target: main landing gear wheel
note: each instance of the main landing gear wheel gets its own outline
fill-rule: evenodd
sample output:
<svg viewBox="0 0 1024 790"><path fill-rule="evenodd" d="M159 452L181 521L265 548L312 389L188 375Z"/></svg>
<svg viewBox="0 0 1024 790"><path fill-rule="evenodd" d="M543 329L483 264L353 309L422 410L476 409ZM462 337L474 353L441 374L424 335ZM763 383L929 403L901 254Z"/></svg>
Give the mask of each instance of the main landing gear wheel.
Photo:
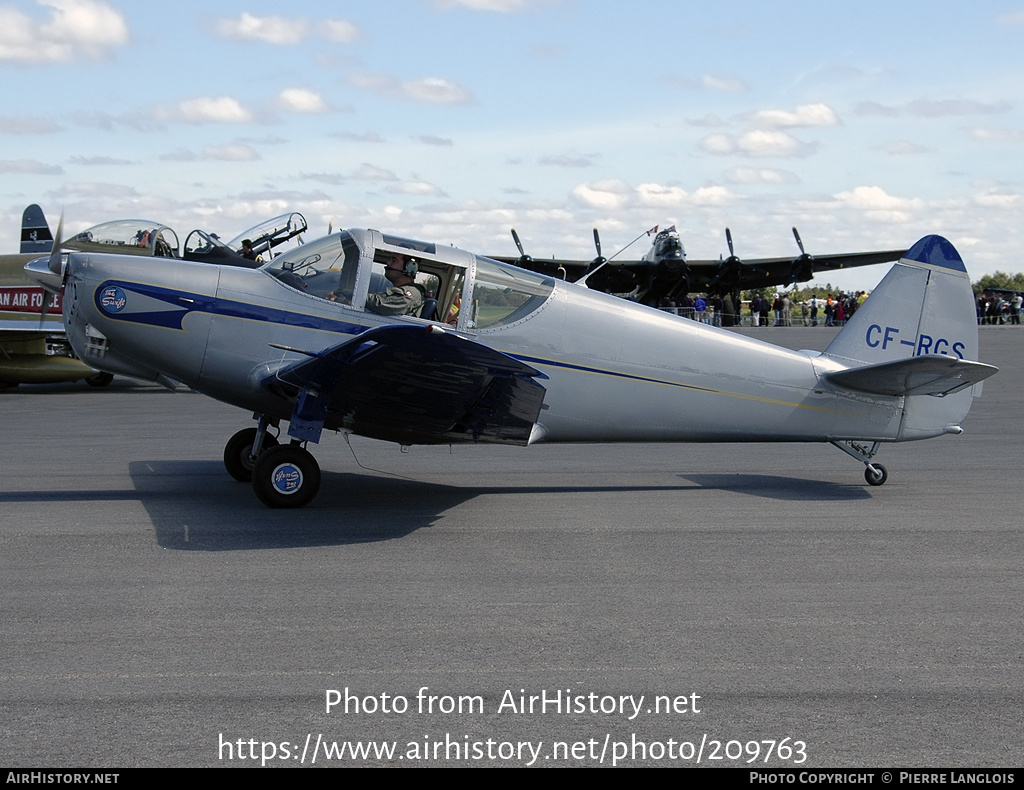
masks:
<svg viewBox="0 0 1024 790"><path fill-rule="evenodd" d="M865 478L867 483L872 486L881 486L886 482L888 474L885 466L875 463L866 465L865 470Z"/></svg>
<svg viewBox="0 0 1024 790"><path fill-rule="evenodd" d="M254 427L238 431L227 443L224 452L224 464L229 474L236 480L240 482L251 482L253 473L254 464L250 457L257 431ZM277 439L268 434L264 438L262 448L263 453L278 445Z"/></svg>
<svg viewBox="0 0 1024 790"><path fill-rule="evenodd" d="M272 447L260 455L253 470L252 479L253 488L259 500L269 507L278 508L296 508L305 506L314 498L320 486L321 474L315 458L306 450L295 444Z"/></svg>
<svg viewBox="0 0 1024 790"><path fill-rule="evenodd" d="M98 372L85 379L86 383L90 386L100 388L108 386L113 380L113 374L106 372Z"/></svg>

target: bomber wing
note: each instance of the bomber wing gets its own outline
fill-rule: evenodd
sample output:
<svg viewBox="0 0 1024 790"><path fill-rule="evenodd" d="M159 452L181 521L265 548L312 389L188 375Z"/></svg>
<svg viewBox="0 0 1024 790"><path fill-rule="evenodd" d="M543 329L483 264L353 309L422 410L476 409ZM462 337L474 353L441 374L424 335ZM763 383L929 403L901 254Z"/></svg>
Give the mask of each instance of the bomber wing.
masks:
<svg viewBox="0 0 1024 790"><path fill-rule="evenodd" d="M824 255L735 260L731 266L729 260L691 260L687 262L691 271L691 282L695 291L711 291L721 287L747 290L808 281L817 273L897 261L906 253L905 249L895 250Z"/></svg>
<svg viewBox="0 0 1024 790"><path fill-rule="evenodd" d="M680 261L614 260L607 262L599 274L601 281L587 280L589 286L612 293L628 293L639 287L638 298L649 303L655 303L663 296L679 296L687 292L731 292L792 284L809 280L818 273L896 261L905 255L906 249L825 255L744 259L733 256L723 260L706 260L688 259L683 266ZM594 261L559 259L534 259L497 256L493 259L553 276L560 276L560 270L564 270L566 279L571 282L587 279Z"/></svg>
<svg viewBox="0 0 1024 790"><path fill-rule="evenodd" d="M262 379L261 385L283 396L297 399L289 430L291 436L317 441L321 427L348 429L360 435L406 444L436 444L482 442L526 445L542 408L545 390L534 378L546 378L543 373L507 355L435 327L386 326L366 331L354 338L289 365Z"/></svg>

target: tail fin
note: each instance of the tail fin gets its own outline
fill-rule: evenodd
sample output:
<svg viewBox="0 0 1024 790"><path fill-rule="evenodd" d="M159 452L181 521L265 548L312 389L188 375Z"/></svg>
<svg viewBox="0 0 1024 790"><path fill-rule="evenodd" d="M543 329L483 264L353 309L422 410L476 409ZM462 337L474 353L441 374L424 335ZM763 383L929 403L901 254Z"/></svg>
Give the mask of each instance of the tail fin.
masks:
<svg viewBox="0 0 1024 790"><path fill-rule="evenodd" d="M950 242L934 234L918 241L893 268L823 353L847 367L825 375L835 385L872 394L905 398L898 441L961 432L959 424L970 408L972 392L962 392L998 371L995 367L978 362L978 329L973 291L963 261ZM980 385L974 388L973 395L980 395Z"/></svg>
<svg viewBox="0 0 1024 790"><path fill-rule="evenodd" d="M877 364L927 355L940 355L962 360L978 360L978 330L973 290L962 260L950 241L932 234L918 241L891 270L823 353L849 364Z"/></svg>
<svg viewBox="0 0 1024 790"><path fill-rule="evenodd" d="M42 210L39 205L33 204L26 207L23 213L21 243L20 252L45 254L51 251L53 238Z"/></svg>

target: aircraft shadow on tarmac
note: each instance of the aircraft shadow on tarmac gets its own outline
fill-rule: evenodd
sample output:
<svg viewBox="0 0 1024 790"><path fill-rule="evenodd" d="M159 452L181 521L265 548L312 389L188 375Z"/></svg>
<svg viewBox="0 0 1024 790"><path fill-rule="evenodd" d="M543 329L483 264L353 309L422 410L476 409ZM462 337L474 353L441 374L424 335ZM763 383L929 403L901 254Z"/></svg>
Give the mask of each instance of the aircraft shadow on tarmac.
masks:
<svg viewBox="0 0 1024 790"><path fill-rule="evenodd" d="M33 491L0 493L0 503L86 502L139 502L146 509L160 547L190 551L224 551L322 546L394 540L433 525L445 512L476 497L490 494L513 495L566 495L623 494L634 496L693 493L704 489L791 502L867 501L873 495L862 485L758 474L680 474L687 484L671 485L454 486L395 476L323 472L322 489L315 506L299 510L267 510L260 505L248 485L232 482L219 462L171 461L137 461L128 464L134 490Z"/></svg>
<svg viewBox="0 0 1024 790"><path fill-rule="evenodd" d="M679 485L455 486L393 476L323 472L321 492L315 506L299 510L267 510L260 505L249 486L230 480L219 462L171 461L136 461L128 464L134 490L54 491L9 492L0 494L0 502L140 502L147 512L160 547L189 551L223 551L325 546L393 540L432 526L447 511L474 498L490 494L513 495L566 495L623 494L635 496L670 493L684 495L704 489L787 501L833 502L870 500L871 494L864 486L760 474L679 474L688 483Z"/></svg>
<svg viewBox="0 0 1024 790"><path fill-rule="evenodd" d="M829 502L870 500L873 496L861 481L840 483L832 481L809 480L805 478L794 478L772 475L735 473L731 474L706 474L680 474L681 479L690 480L696 487L791 502L807 501L816 502Z"/></svg>
<svg viewBox="0 0 1024 790"><path fill-rule="evenodd" d="M474 487L440 484L393 476L323 472L321 491L315 506L299 510L268 510L261 506L248 486L231 481L217 462L157 461L131 463L128 468L136 489L132 497L147 509L161 547L180 550L221 551L303 547L384 541L400 538L433 525L445 512L476 497L488 494L525 495L625 493L631 495L693 492L697 487L793 501L832 501L870 499L865 487L767 475L705 474L682 476L691 482L676 486L654 485L503 486Z"/></svg>

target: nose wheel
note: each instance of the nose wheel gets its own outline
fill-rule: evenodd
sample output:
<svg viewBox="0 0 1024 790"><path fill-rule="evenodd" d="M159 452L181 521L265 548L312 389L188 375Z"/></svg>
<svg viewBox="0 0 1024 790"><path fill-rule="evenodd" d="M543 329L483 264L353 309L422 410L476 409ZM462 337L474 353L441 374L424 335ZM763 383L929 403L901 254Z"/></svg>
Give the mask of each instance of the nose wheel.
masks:
<svg viewBox="0 0 1024 790"><path fill-rule="evenodd" d="M252 474L252 484L256 495L264 505L274 508L297 508L305 506L314 498L319 489L321 477L320 469L314 457L297 443L272 447L260 455L255 464Z"/></svg>
<svg viewBox="0 0 1024 790"><path fill-rule="evenodd" d="M258 454L278 445L277 438L264 433L259 452L253 453L254 444L258 433L258 428L249 428L237 432L226 444L223 458L225 467L230 475L239 482L251 482L256 458Z"/></svg>

